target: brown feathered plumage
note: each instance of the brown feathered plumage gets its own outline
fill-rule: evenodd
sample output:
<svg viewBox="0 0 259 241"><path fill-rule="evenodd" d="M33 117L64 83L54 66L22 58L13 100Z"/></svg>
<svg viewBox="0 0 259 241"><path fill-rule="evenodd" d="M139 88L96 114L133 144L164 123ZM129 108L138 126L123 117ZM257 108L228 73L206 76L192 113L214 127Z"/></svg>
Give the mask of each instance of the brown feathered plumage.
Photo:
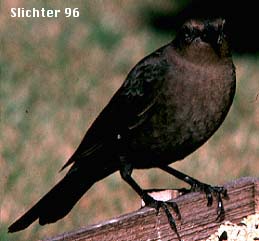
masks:
<svg viewBox="0 0 259 241"><path fill-rule="evenodd" d="M158 167L168 172L168 165L185 157L194 151L210 138L224 120L232 103L235 91L235 70L232 60L227 38L224 29L224 20L218 19L212 21L190 20L181 28L173 41L152 53L140 61L129 73L125 81L89 129L78 148L63 168L72 165L66 176L29 210L13 224L9 228L9 232L15 232L26 228L33 222L38 219L40 224L52 223L64 217L72 208L81 197L94 183L119 170L124 180L128 182L148 205L155 202L146 192L142 190L130 176L133 168L149 168ZM177 174L180 179L191 180L182 177Z"/></svg>

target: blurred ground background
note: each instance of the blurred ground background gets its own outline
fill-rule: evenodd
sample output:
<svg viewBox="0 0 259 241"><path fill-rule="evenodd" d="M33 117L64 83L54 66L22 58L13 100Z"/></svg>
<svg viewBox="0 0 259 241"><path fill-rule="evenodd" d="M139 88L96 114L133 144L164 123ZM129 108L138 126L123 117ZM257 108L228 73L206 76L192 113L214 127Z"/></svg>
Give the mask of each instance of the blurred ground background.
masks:
<svg viewBox="0 0 259 241"><path fill-rule="evenodd" d="M26 230L17 234L7 234L7 227L44 194L64 175L57 172L79 144L87 129L123 81L127 73L141 58L172 39L174 34L174 28L167 22L168 26L162 30L164 17L168 12L175 14L189 5L191 1L121 0L66 1L0 0L0 105L1 109L0 146L0 240L35 240L74 229L138 209L140 205L139 198L121 179L117 173L96 184L80 201L67 217L54 224L40 227L36 222ZM254 39L253 33L245 38L242 31L249 29L244 24L236 33L236 40L244 39L248 42L238 41L243 46L242 51L235 45L234 60L237 70L237 93L231 110L225 122L213 137L201 148L183 161L175 164L173 166L203 181L214 184L220 184L242 176L259 176L259 70L258 45L250 49L249 39ZM61 9L66 7L79 8L80 18L66 18L62 15L58 18L10 18L10 7ZM168 188L183 187L182 183L158 170L134 171L134 176L143 187L148 188L158 187Z"/></svg>

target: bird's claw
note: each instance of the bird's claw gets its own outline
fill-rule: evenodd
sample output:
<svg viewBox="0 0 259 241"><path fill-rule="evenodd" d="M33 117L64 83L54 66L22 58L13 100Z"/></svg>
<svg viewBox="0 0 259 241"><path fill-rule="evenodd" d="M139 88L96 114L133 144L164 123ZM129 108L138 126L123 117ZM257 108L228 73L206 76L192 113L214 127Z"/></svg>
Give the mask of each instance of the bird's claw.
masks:
<svg viewBox="0 0 259 241"><path fill-rule="evenodd" d="M177 229L175 220L170 211L169 208L170 207L173 209L176 214L178 219L179 219L180 221L181 217L180 211L176 202L170 201L166 201L156 200L149 195L147 193L145 196L144 194L143 200L145 203L145 205L156 209L156 214L157 216L159 212L161 208L162 208L166 215L171 228L176 234L178 238L178 240L181 240Z"/></svg>
<svg viewBox="0 0 259 241"><path fill-rule="evenodd" d="M213 197L214 195L217 200L217 216L216 220L221 221L223 220L225 216L225 212L223 203L222 198L227 199L228 199L227 189L221 186L212 186L195 180L191 185L191 190L192 192L199 191L203 192L206 194L207 202L207 206L212 206L213 201Z"/></svg>

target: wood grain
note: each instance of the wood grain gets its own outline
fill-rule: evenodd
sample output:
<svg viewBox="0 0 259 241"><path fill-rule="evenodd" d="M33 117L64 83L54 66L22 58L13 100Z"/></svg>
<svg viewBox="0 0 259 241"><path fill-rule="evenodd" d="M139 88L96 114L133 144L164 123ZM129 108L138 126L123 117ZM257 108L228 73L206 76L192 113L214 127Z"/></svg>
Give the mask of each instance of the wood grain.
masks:
<svg viewBox="0 0 259 241"><path fill-rule="evenodd" d="M55 237L43 239L43 241L110 241L157 240L165 241L172 240L177 240L175 233L171 230L163 210L157 216L155 210L149 207L145 207L141 209L95 225L91 225L74 231L59 235ZM218 226L222 223L216 221L216 202L213 203L212 207L208 207L204 193L191 193L175 198L181 212L182 220L176 220L179 233L183 241L204 240L217 230ZM224 222L227 220L238 224L245 216L259 212L259 178L245 177L228 183L224 186L228 189L229 200L224 200L224 205L226 213ZM175 190L172 190L172 191L175 196ZM173 211L172 214L176 216Z"/></svg>

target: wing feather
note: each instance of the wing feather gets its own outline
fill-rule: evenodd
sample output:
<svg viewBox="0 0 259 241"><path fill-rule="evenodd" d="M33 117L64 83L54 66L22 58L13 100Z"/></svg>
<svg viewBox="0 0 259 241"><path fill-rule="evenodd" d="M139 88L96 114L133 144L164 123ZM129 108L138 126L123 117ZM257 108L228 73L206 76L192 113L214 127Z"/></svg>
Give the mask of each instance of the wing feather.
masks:
<svg viewBox="0 0 259 241"><path fill-rule="evenodd" d="M61 170L73 163L82 159L87 159L88 156L94 154L94 152L100 151L103 146L108 145L112 145L114 139L116 140L117 135L127 131L131 131L144 123L152 114L152 110L155 105L165 79L169 66L164 55L164 49L168 46L164 46L142 60L130 71L125 81L90 127L78 148Z"/></svg>

